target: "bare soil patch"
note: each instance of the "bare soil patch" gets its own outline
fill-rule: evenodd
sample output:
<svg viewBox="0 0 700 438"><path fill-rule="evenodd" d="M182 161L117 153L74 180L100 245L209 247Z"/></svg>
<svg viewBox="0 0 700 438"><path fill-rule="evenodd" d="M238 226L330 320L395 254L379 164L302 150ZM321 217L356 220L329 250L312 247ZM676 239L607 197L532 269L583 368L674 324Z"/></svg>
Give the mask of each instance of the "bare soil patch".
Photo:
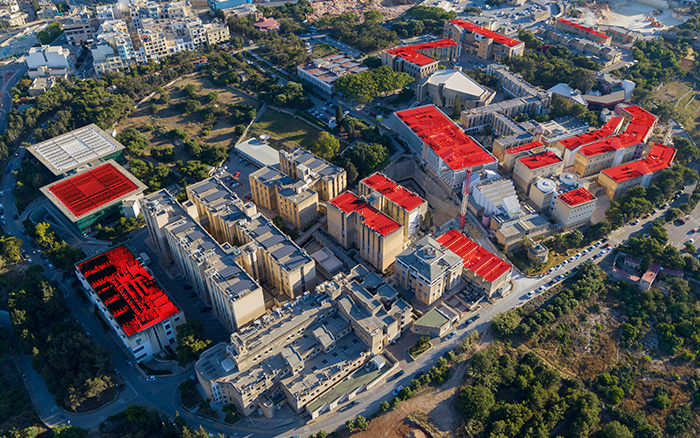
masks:
<svg viewBox="0 0 700 438"><path fill-rule="evenodd" d="M391 20L401 15L414 4L407 0L383 0L379 2L373 2L358 0L328 0L313 2L312 4L314 11L309 18L310 21L315 21L325 16L336 16L345 13L352 13L356 15L360 15L369 10L376 10L382 13L386 20Z"/></svg>

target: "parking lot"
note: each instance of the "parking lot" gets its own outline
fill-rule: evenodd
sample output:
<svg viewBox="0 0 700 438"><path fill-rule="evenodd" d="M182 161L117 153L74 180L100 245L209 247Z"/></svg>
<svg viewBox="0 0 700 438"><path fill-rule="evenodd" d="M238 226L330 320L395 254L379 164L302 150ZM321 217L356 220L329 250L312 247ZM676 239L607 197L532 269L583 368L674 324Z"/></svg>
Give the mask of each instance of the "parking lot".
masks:
<svg viewBox="0 0 700 438"><path fill-rule="evenodd" d="M335 128L336 124L336 105L330 101L324 102L326 103L316 105L312 108L308 109L307 112L313 117L319 120L323 123L329 126L329 128ZM349 114L349 110L344 110L342 115L346 116Z"/></svg>

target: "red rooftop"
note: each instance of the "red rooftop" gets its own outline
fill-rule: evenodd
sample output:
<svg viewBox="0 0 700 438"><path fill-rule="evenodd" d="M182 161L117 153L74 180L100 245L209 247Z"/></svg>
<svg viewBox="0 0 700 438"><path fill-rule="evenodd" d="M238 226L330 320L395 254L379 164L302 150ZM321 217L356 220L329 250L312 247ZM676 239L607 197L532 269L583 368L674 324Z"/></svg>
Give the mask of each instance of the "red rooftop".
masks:
<svg viewBox="0 0 700 438"><path fill-rule="evenodd" d="M387 50L387 52L393 55L419 66L423 66L437 61L437 60L420 52L424 50L455 46L459 44L451 39L444 39L438 41L395 48Z"/></svg>
<svg viewBox="0 0 700 438"><path fill-rule="evenodd" d="M572 26L597 36L604 38L611 38L611 36L604 34L593 29L563 18L559 18L558 21Z"/></svg>
<svg viewBox="0 0 700 438"><path fill-rule="evenodd" d="M470 270L479 276L492 283L510 270L512 266L474 242L466 236L458 231L454 229L439 237L437 241L463 259L464 267Z"/></svg>
<svg viewBox="0 0 700 438"><path fill-rule="evenodd" d="M98 295L116 321L120 324L126 335L131 336L180 312L176 305L172 302L148 272L126 247L122 245L77 265L78 269Z"/></svg>
<svg viewBox="0 0 700 438"><path fill-rule="evenodd" d="M520 158L519 161L532 170L555 164L562 162L562 159L552 151L546 151L540 153Z"/></svg>
<svg viewBox="0 0 700 438"><path fill-rule="evenodd" d="M377 172L361 181L363 183L372 189L378 192L405 210L409 212L424 203L424 199L391 180L381 173Z"/></svg>
<svg viewBox="0 0 700 438"><path fill-rule="evenodd" d="M611 136L617 130L624 120L622 117L616 116L610 119L602 128L589 132L561 140L560 141L567 149L572 150L589 143Z"/></svg>
<svg viewBox="0 0 700 438"><path fill-rule="evenodd" d="M535 141L528 143L509 149L508 148L505 152L512 155L521 152L537 148L544 145L543 144L543 143L539 141Z"/></svg>
<svg viewBox="0 0 700 438"><path fill-rule="evenodd" d="M495 157L485 150L453 122L433 105L427 105L422 107L396 112L395 115L411 130L454 171L479 166L497 161Z"/></svg>
<svg viewBox="0 0 700 438"><path fill-rule="evenodd" d="M61 181L48 188L50 192L77 217L87 214L117 199L137 190L139 186L109 162L96 168Z"/></svg>
<svg viewBox="0 0 700 438"><path fill-rule="evenodd" d="M671 166L676 153L675 148L658 143L654 143L649 153L646 158L607 169L603 170L605 174L617 183L625 181L662 170Z"/></svg>
<svg viewBox="0 0 700 438"><path fill-rule="evenodd" d="M400 224L368 204L367 202L361 199L351 192L345 192L328 202L347 214L355 212L365 219L361 222L366 225L372 230L383 236L387 236L393 232L400 228Z"/></svg>
<svg viewBox="0 0 700 438"><path fill-rule="evenodd" d="M522 43L522 42L516 39L510 38L502 34L492 31L480 26L474 24L465 20L459 19L453 19L455 20L450 20L450 22L472 32L479 34L487 38L492 39L497 42L505 45L511 47L515 46Z"/></svg>
<svg viewBox="0 0 700 438"><path fill-rule="evenodd" d="M591 201L596 200L596 197L592 194L586 189L582 187L575 189L560 195L558 197L568 205L572 207Z"/></svg>

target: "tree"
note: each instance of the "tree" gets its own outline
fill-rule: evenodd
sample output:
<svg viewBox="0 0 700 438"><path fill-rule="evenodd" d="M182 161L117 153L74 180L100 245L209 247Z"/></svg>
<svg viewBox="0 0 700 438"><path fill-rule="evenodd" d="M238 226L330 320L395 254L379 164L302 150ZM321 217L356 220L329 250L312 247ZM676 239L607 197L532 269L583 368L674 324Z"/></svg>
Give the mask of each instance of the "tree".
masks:
<svg viewBox="0 0 700 438"><path fill-rule="evenodd" d="M634 434L624 425L617 421L614 421L609 423L604 426L599 434L600 438L634 438Z"/></svg>
<svg viewBox="0 0 700 438"><path fill-rule="evenodd" d="M568 248L576 248L580 247L584 238L583 234L580 230L576 229L567 234L566 237L568 244Z"/></svg>
<svg viewBox="0 0 700 438"><path fill-rule="evenodd" d="M454 99L452 111L452 116L455 117L459 117L462 109L459 94L456 94Z"/></svg>
<svg viewBox="0 0 700 438"><path fill-rule="evenodd" d="M432 210L428 209L423 220L424 226L428 228L433 226L434 224L434 214Z"/></svg>
<svg viewBox="0 0 700 438"><path fill-rule="evenodd" d="M381 412L386 412L390 407L389 403L386 401L384 401L380 403L380 408Z"/></svg>
<svg viewBox="0 0 700 438"><path fill-rule="evenodd" d="M672 411L666 421L666 429L669 434L674 436L679 435L686 431L692 422L692 413L688 405L682 404Z"/></svg>
<svg viewBox="0 0 700 438"><path fill-rule="evenodd" d="M183 94L187 97L191 99L195 99L199 98L199 96L197 92L197 86L193 84L187 84L183 89Z"/></svg>
<svg viewBox="0 0 700 438"><path fill-rule="evenodd" d="M493 324L494 330L498 336L504 338L511 335L515 330L518 326L520 322L520 318L517 311L513 310L505 312L496 315L493 319Z"/></svg>
<svg viewBox="0 0 700 438"><path fill-rule="evenodd" d="M468 421L472 420L483 421L489 414L495 403L495 399L494 395L490 389L482 385L465 386L460 392L458 400L458 406L464 418Z"/></svg>
<svg viewBox="0 0 700 438"><path fill-rule="evenodd" d="M336 115L335 115L338 126L342 123L343 119L343 111L341 106L339 105L337 105L335 109L335 111Z"/></svg>
<svg viewBox="0 0 700 438"><path fill-rule="evenodd" d="M674 148L678 149L677 150L676 157L677 161L681 164L685 164L689 162L697 159L700 155L700 151L690 140L677 136L672 138Z"/></svg>
<svg viewBox="0 0 700 438"><path fill-rule="evenodd" d="M355 428L355 420L353 419L349 419L345 421L345 426L347 430L352 432Z"/></svg>
<svg viewBox="0 0 700 438"><path fill-rule="evenodd" d="M218 101L218 93L214 91L212 91L205 96L205 99L207 103L213 103Z"/></svg>
<svg viewBox="0 0 700 438"><path fill-rule="evenodd" d="M328 434L327 432L323 430L319 430L316 435L315 438L327 438Z"/></svg>
<svg viewBox="0 0 700 438"><path fill-rule="evenodd" d="M415 79L408 74L395 72L388 66L384 65L375 69L364 71L356 74L343 76L338 79L335 84L335 89L344 94L353 100L362 103L366 103L370 102L381 95L403 88Z"/></svg>
<svg viewBox="0 0 700 438"><path fill-rule="evenodd" d="M365 417L360 415L355 419L355 423L356 427L364 431L368 428L369 424L366 418Z"/></svg>
<svg viewBox="0 0 700 438"><path fill-rule="evenodd" d="M212 345L212 341L204 338L204 327L202 322L198 320L193 320L177 327L177 336L178 345L176 349L177 357L179 365L184 366L198 359L200 354Z"/></svg>
<svg viewBox="0 0 700 438"><path fill-rule="evenodd" d="M336 137L325 131L321 131L309 149L312 152L320 157L330 161L330 160L336 156L340 148L340 141Z"/></svg>
<svg viewBox="0 0 700 438"><path fill-rule="evenodd" d="M685 244L685 250L690 254L694 254L696 253L696 249L692 242L686 241Z"/></svg>
<svg viewBox="0 0 700 438"><path fill-rule="evenodd" d="M139 131L132 127L130 127L117 135L116 139L125 146L130 153L136 157L140 157L145 149L149 146L149 142Z"/></svg>
<svg viewBox="0 0 700 438"><path fill-rule="evenodd" d="M348 149L343 155L352 162L356 167L359 174L359 178L363 178L376 170L386 166L389 158L389 151L384 145L377 143L373 143L357 142L352 149Z"/></svg>
<svg viewBox="0 0 700 438"><path fill-rule="evenodd" d="M382 13L376 10L369 10L365 12L364 13L365 22L368 22L375 21L380 23L384 21L384 17L383 17Z"/></svg>
<svg viewBox="0 0 700 438"><path fill-rule="evenodd" d="M68 425L57 425L51 429L54 438L84 438L88 436L88 431L79 427Z"/></svg>

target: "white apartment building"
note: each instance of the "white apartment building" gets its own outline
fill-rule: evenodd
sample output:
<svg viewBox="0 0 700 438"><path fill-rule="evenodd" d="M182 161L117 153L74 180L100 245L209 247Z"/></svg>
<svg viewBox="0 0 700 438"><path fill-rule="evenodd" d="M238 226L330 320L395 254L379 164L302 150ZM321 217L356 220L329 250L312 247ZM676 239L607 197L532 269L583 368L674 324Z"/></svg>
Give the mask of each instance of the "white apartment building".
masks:
<svg viewBox="0 0 700 438"><path fill-rule="evenodd" d="M8 27L25 26L28 15L22 11L17 1L18 0L0 0L0 23L1 23Z"/></svg>

